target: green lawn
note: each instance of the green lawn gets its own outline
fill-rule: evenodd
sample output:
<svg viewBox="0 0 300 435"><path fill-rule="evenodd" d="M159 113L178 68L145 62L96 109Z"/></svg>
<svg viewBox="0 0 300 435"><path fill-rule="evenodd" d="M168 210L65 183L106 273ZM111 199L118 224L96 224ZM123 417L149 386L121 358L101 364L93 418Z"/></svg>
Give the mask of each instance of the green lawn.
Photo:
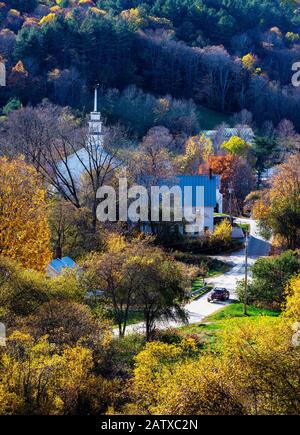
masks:
<svg viewBox="0 0 300 435"><path fill-rule="evenodd" d="M192 287L192 291L195 291L201 289L204 285L203 278L200 277L198 278L193 282Z"/></svg>
<svg viewBox="0 0 300 435"><path fill-rule="evenodd" d="M225 319L241 317L244 317L243 308L243 304L239 303L233 303L211 315L204 320L208 322L213 322L220 321ZM268 316L274 317L278 317L281 312L264 309L256 308L252 306L247 307L248 317Z"/></svg>
<svg viewBox="0 0 300 435"><path fill-rule="evenodd" d="M244 232L244 233L248 232L249 234L250 230L250 225L246 223L238 223L237 226L241 228Z"/></svg>
<svg viewBox="0 0 300 435"><path fill-rule="evenodd" d="M230 115L219 112L206 108L200 105L197 111L198 118L201 130L211 130L216 128L216 127L224 122L228 124L230 124L230 120L231 116Z"/></svg>
<svg viewBox="0 0 300 435"><path fill-rule="evenodd" d="M225 273L231 269L233 267L228 264L216 259L212 259L210 263L209 264L209 269L207 273L206 278L211 278ZM192 291L194 291L204 286L204 281L202 277L198 277L193 283L192 287Z"/></svg>
<svg viewBox="0 0 300 435"><path fill-rule="evenodd" d="M217 217L225 217L230 218L230 215L223 213L214 213L214 215L212 216Z"/></svg>
<svg viewBox="0 0 300 435"><path fill-rule="evenodd" d="M209 269L206 278L214 277L224 273L231 269L231 266L221 261L216 259L211 259L209 265ZM196 294L191 296L191 299L195 299L211 290L212 286L208 285L206 288L202 288L205 286L204 280L205 281L202 277L198 277L197 279L193 281L191 291L194 292L198 291L197 292Z"/></svg>
<svg viewBox="0 0 300 435"><path fill-rule="evenodd" d="M137 324L138 323L144 321L144 315L142 311L138 310L131 310L129 313L127 323L127 325ZM119 325L115 324L113 325L113 329L118 328L118 326Z"/></svg>
<svg viewBox="0 0 300 435"><path fill-rule="evenodd" d="M229 271L232 267L231 265L220 260L214 259L212 259L210 264L209 271L207 277L212 278L210 277L215 277L219 275L223 274Z"/></svg>
<svg viewBox="0 0 300 435"><path fill-rule="evenodd" d="M191 301L198 298L208 292L212 290L213 287L209 285L203 286L203 280L202 278L198 278L193 282L191 291L196 293L189 297L189 301Z"/></svg>
<svg viewBox="0 0 300 435"><path fill-rule="evenodd" d="M210 346L220 339L220 335L226 326L227 320L236 318L240 320L243 319L251 319L254 321L262 316L267 317L277 317L281 314L277 311L256 308L251 306L248 307L249 316L244 316L243 311L243 304L236 303L226 306L226 307L207 317L202 323L185 326L179 329L183 335L187 334L188 335L192 334L198 337L204 347L208 345Z"/></svg>

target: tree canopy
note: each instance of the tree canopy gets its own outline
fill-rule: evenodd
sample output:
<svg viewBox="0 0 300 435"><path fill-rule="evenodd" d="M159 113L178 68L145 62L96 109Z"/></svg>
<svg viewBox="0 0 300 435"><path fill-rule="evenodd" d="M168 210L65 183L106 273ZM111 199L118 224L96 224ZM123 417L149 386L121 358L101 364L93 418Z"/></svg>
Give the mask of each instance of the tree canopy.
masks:
<svg viewBox="0 0 300 435"><path fill-rule="evenodd" d="M0 158L0 254L6 256L13 258L22 263L24 267L31 268L37 270L44 270L51 258L51 253L49 248L50 234L46 216L46 203L45 199L46 193L43 187L41 187L41 180L34 168L26 163L22 159L9 161L7 158Z"/></svg>

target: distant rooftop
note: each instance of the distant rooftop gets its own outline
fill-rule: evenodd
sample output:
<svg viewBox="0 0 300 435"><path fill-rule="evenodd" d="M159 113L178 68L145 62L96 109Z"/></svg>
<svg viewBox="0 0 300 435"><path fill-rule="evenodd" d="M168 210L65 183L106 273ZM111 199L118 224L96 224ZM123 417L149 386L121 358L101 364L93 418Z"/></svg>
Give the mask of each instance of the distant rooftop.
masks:
<svg viewBox="0 0 300 435"><path fill-rule="evenodd" d="M59 173L60 173L64 176L66 180L70 179L70 173L73 180L79 182L82 174L85 172L87 167L90 172L93 167L93 162L91 158L91 154L93 156L99 166L104 165L106 161L109 161L108 154L103 148L99 149L97 153L94 151L90 152L85 148L83 147L75 153L71 154L67 158L67 163L61 160L58 164Z"/></svg>
<svg viewBox="0 0 300 435"><path fill-rule="evenodd" d="M78 267L76 263L69 257L64 257L60 259L58 259L58 258L51 261L49 265L48 266L47 271L49 275L58 275L62 273L64 268L65 269L74 269Z"/></svg>
<svg viewBox="0 0 300 435"><path fill-rule="evenodd" d="M250 143L253 143L254 133L251 127L241 126L240 127L232 128L225 128L218 130L204 130L203 133L206 137L210 138L213 141L217 139L219 137L221 137L223 141L227 140L234 136L237 136L241 138Z"/></svg>

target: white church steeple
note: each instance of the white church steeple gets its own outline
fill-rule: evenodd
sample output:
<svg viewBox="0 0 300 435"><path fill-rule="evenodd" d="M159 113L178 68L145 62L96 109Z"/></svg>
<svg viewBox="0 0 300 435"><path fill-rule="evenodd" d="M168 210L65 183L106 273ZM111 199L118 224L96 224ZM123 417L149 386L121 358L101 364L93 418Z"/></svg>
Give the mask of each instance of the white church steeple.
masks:
<svg viewBox="0 0 300 435"><path fill-rule="evenodd" d="M93 112L90 113L89 130L89 145L93 146L97 149L102 148L103 146L103 138L102 127L101 114L98 110L98 86L100 85L96 85L94 92L94 108Z"/></svg>
<svg viewBox="0 0 300 435"><path fill-rule="evenodd" d="M0 86L6 86L6 69L5 64L0 54Z"/></svg>
<svg viewBox="0 0 300 435"><path fill-rule="evenodd" d="M97 112L97 108L98 96L97 92L98 88L99 85L96 85L94 92L94 112Z"/></svg>

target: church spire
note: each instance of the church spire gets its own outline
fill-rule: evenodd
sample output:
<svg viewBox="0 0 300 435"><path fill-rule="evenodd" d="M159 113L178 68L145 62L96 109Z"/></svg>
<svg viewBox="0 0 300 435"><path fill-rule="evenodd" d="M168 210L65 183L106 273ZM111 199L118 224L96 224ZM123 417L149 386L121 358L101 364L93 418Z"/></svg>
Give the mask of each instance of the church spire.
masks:
<svg viewBox="0 0 300 435"><path fill-rule="evenodd" d="M99 84L98 83L95 87L94 94L94 112L97 112L97 106L98 94L97 90L98 91Z"/></svg>
<svg viewBox="0 0 300 435"><path fill-rule="evenodd" d="M102 148L103 143L102 124L101 118L101 114L98 110L98 90L99 84L97 84L94 89L94 106L93 110L90 114L89 129L89 137L88 141L89 145L94 147L94 148L98 150Z"/></svg>

